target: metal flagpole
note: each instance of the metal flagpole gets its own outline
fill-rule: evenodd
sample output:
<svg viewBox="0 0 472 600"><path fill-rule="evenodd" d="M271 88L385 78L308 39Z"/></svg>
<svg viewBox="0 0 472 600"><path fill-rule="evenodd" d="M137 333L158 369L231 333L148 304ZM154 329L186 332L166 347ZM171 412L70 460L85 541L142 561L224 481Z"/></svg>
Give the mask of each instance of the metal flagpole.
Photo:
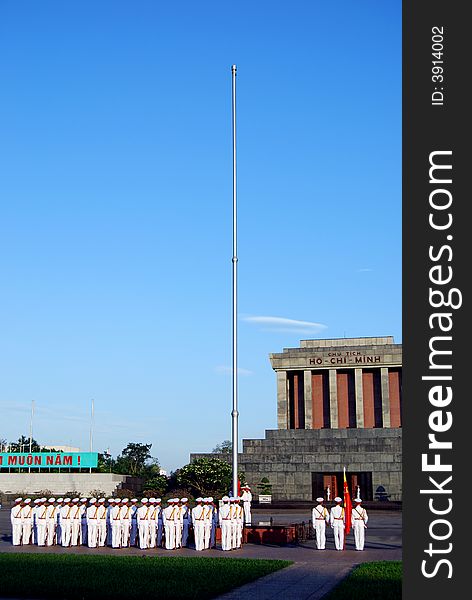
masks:
<svg viewBox="0 0 472 600"><path fill-rule="evenodd" d="M91 414L90 433L90 452L94 451L93 450L93 430L94 410L94 401L92 398L91 403ZM92 468L90 466L89 472L91 473L92 472Z"/></svg>
<svg viewBox="0 0 472 600"><path fill-rule="evenodd" d="M232 472L232 490L233 496L238 496L238 385L237 358L237 264L238 260L237 255L237 214L236 191L236 69L236 65L232 65L232 130L233 152L233 245L232 268L232 329L233 337L232 360Z"/></svg>
<svg viewBox="0 0 472 600"><path fill-rule="evenodd" d="M32 400L31 412L30 425L30 433L29 450L30 455L32 452L32 447L33 431L33 427L34 407L34 400ZM31 472L31 467L29 467L28 472Z"/></svg>

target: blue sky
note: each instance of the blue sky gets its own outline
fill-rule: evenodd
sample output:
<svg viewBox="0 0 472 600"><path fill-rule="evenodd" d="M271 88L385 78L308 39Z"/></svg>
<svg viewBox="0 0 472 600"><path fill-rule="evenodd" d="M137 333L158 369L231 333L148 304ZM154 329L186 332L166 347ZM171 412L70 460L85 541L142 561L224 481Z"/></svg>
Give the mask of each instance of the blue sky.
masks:
<svg viewBox="0 0 472 600"><path fill-rule="evenodd" d="M401 2L395 1L256 3L125 1L3 1L0 5L0 206L0 390L1 438L13 439L28 433L31 400L37 404L33 435L41 442L88 447L90 400L95 398L95 449L117 453L130 441L153 443L152 452L169 471L186 463L191 451L208 451L231 434L231 253L232 249L231 64L238 64L238 140L240 436L263 437L265 429L276 428L276 381L267 356L308 338L392 335L401 342Z"/></svg>

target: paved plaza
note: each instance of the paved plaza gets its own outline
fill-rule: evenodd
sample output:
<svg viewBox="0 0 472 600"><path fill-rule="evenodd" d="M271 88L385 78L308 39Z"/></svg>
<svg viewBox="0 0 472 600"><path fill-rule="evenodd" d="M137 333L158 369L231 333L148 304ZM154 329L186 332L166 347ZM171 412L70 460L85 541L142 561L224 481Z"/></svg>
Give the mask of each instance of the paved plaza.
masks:
<svg viewBox="0 0 472 600"><path fill-rule="evenodd" d="M365 549L361 552L355 551L352 532L348 537L346 550L342 552L335 552L332 529L327 529L327 542L325 551L317 551L313 539L297 545L282 546L246 544L239 550L224 552L219 549L197 552L192 547L169 551L164 549L142 550L137 548L113 549L108 547L91 549L86 547L64 548L57 546L42 548L36 546L14 547L11 543L10 510L3 507L0 511L0 552L31 552L67 554L73 553L86 554L177 556L278 559L282 559L294 561L294 565L239 588L220 597L221 600L268 600L273 598L287 600L319 600L357 565L363 562L383 560L402 560L402 540L401 536L402 518L402 511L370 510ZM256 508L253 512L253 523L266 522L272 517L274 524L285 524L309 521L310 514L294 510L281 510L270 513L266 510L259 512Z"/></svg>

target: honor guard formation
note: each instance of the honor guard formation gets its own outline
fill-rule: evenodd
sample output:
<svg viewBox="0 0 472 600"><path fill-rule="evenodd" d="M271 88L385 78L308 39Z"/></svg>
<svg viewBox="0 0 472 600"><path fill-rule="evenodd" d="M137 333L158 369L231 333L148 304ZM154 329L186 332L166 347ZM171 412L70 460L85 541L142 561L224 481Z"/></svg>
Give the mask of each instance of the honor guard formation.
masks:
<svg viewBox="0 0 472 600"><path fill-rule="evenodd" d="M194 508L189 507L187 498L170 498L163 508L161 498L132 498L40 498L33 501L29 498L17 498L11 510L12 538L13 545L27 545L50 546L57 545L68 547L84 545L92 548L109 546L113 548L140 547L140 549L163 548L170 550L188 546L189 532L193 529L196 550L201 551L216 547L216 528L220 526L222 534L222 550L228 551L242 547L243 526L250 524L251 513L250 508L251 497L249 487L245 485L242 497L223 496L219 510L212 497L196 498Z"/></svg>
<svg viewBox="0 0 472 600"><path fill-rule="evenodd" d="M316 499L317 504L312 511L312 522L315 532L316 544L317 550L324 550L326 542L326 525L331 526L333 530L335 546L336 550L344 550L344 533L346 521L345 509L342 505L342 500L339 496L334 498L335 505L330 511L323 505L324 499L320 497ZM354 500L355 504L351 511L351 521L354 534L355 546L355 550L364 550L365 530L367 527L368 517L367 512L361 505L362 501L359 497Z"/></svg>

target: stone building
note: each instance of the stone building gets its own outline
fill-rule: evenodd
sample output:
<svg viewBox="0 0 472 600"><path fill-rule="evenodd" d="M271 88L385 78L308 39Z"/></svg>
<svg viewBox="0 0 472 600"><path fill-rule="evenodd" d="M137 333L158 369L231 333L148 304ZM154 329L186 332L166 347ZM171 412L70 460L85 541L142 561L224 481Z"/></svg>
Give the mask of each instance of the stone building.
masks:
<svg viewBox="0 0 472 600"><path fill-rule="evenodd" d="M363 500L387 500L398 501L402 499L401 475L402 461L402 346L394 343L393 336L379 337L303 340L298 348L288 348L269 357L277 378L277 410L278 430L267 430L265 439L243 439L243 451L239 456L240 465L254 491L263 476L270 480L274 500L300 500L311 501L320 495L333 497L342 493L343 468L345 467L351 492L354 496L359 488Z"/></svg>

